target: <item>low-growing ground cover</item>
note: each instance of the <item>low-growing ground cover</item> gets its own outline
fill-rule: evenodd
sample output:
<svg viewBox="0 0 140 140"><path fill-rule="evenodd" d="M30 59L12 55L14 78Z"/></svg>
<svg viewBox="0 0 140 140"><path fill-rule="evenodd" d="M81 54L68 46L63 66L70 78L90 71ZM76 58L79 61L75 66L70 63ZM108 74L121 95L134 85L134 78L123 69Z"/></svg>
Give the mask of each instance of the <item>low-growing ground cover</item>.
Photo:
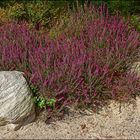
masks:
<svg viewBox="0 0 140 140"><path fill-rule="evenodd" d="M49 111L54 111L56 112L63 109L66 105L73 105L77 107L84 108L88 107L95 108L106 104L110 100L124 101L127 102L139 95L140 89L139 77L130 71L132 64L139 60L139 32L133 27L131 27L129 21L125 22L121 16L109 14L107 7L104 4L99 7L93 7L92 5L84 12L93 13L95 14L92 16L82 16L85 18L80 18L83 13L76 12L72 15L75 20L80 19L79 25L71 26L67 32L62 33L54 39L50 39L48 33L40 33L34 30L29 30L28 26L24 23L10 22L0 26L0 70L16 70L23 71L33 93L35 101L40 107L45 107ZM78 28L78 33L76 32Z"/></svg>

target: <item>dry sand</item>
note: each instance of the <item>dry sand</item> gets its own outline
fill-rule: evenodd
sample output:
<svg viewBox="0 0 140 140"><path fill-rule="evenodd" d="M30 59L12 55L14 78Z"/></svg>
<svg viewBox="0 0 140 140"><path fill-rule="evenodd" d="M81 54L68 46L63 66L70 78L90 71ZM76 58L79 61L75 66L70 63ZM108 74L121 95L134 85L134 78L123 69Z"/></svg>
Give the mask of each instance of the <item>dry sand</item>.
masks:
<svg viewBox="0 0 140 140"><path fill-rule="evenodd" d="M32 123L20 128L19 130L15 131L6 130L5 127L0 127L0 138L3 139L140 139L140 98L137 98L135 107L133 104L127 105L129 104L126 104L120 107L121 106L117 103L113 102L110 104L110 108L105 108L98 114L88 111L83 112L87 115L85 115L77 111L70 110L70 116L66 116L63 120L52 122L51 124L47 124L41 119L44 115L42 114L38 120Z"/></svg>

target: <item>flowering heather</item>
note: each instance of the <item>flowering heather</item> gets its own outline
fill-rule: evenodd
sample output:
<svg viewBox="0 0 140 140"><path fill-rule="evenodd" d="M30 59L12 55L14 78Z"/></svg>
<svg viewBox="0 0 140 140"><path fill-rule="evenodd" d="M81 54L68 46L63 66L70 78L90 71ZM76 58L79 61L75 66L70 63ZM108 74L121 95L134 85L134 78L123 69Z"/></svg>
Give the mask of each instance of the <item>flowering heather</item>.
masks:
<svg viewBox="0 0 140 140"><path fill-rule="evenodd" d="M69 40L64 34L53 40L49 39L47 35L41 35L32 30L33 31L28 30L25 24L10 23L0 27L0 70L18 70L23 71L30 84L36 85L39 89L39 94L48 97L54 97L57 101L56 106L59 107L68 104L74 104L78 106L92 106L100 104L104 101L110 99L122 101L128 101L130 98L135 96L140 90L139 78L134 73L130 73L129 70L131 66L139 57L139 33L132 28L129 27L129 24L123 21L122 17L112 16L105 12L102 6L95 10L99 16L93 20L87 20L79 35L73 35Z"/></svg>

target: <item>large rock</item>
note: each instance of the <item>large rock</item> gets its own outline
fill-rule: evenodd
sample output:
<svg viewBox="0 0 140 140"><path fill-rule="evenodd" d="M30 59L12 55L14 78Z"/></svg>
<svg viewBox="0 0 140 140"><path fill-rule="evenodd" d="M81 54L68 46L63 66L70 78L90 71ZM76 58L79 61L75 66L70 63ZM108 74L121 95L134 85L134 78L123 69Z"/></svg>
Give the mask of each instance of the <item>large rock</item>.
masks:
<svg viewBox="0 0 140 140"><path fill-rule="evenodd" d="M10 129L14 129L15 130L19 128L20 128L20 126L24 125L34 120L35 119L35 115L34 104L31 98L32 98L32 96L28 86L25 78L24 77L22 72L14 71L0 71L0 125L4 125Z"/></svg>

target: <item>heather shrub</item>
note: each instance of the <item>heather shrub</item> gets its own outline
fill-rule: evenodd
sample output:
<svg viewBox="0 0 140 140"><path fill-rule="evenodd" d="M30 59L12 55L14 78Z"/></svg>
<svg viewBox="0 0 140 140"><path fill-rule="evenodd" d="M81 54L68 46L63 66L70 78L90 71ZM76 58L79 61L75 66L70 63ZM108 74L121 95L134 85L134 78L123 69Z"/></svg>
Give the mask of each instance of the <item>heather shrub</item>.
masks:
<svg viewBox="0 0 140 140"><path fill-rule="evenodd" d="M56 101L55 105L55 109L62 108L67 105L74 105L80 107L93 107L103 105L111 99L119 101L127 101L139 94L140 90L139 77L130 71L131 65L139 59L139 33L133 28L129 26L129 22L124 22L123 18L119 16L113 16L108 14L108 10L104 5L99 7L88 7L91 9L86 12L94 11L93 17L84 16L81 18L84 18L82 27L79 28L78 35L76 32L70 33L70 37L68 40L68 34L60 34L56 39L50 39L46 33L42 34L33 30L29 30L25 23L9 23L0 27L0 70L18 70L23 71L30 85L34 85L37 90L38 98L37 103L42 106L44 106L45 102L44 98L49 99L54 99ZM80 15L79 12L75 15ZM80 16L75 16L75 18L80 17ZM48 107L50 109L49 104Z"/></svg>

